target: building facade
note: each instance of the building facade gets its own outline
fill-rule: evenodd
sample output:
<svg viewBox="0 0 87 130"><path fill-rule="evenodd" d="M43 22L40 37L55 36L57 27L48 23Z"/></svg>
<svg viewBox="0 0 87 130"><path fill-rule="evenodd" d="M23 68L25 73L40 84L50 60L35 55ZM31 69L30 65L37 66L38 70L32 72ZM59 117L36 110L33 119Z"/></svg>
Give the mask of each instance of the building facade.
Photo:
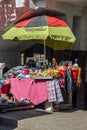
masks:
<svg viewBox="0 0 87 130"><path fill-rule="evenodd" d="M6 1L2 0L2 2L0 2L0 31L2 31L4 29L13 22L15 22L13 21L17 19L15 18L17 18L23 13L27 10L29 9L29 0L20 0L22 1L14 0L10 0Z"/></svg>

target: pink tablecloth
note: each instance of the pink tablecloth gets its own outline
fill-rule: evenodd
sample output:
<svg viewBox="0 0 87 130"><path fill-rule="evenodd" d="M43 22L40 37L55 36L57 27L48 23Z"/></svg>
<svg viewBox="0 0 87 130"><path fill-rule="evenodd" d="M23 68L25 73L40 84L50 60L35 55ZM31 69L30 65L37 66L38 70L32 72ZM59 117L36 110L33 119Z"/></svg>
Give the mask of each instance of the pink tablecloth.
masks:
<svg viewBox="0 0 87 130"><path fill-rule="evenodd" d="M21 101L22 99L26 99L26 98L30 100L30 102L31 102L35 105L37 105L47 100L47 90L46 81L43 81L39 82L41 81L37 81L35 82L34 80L30 79L25 79L21 78L23 79L12 78L10 79L11 89L10 91L18 101Z"/></svg>
<svg viewBox="0 0 87 130"><path fill-rule="evenodd" d="M41 103L47 100L48 97L47 92L47 85L46 81L35 81L37 82L33 82L30 88L29 93L29 98L32 103L36 105Z"/></svg>

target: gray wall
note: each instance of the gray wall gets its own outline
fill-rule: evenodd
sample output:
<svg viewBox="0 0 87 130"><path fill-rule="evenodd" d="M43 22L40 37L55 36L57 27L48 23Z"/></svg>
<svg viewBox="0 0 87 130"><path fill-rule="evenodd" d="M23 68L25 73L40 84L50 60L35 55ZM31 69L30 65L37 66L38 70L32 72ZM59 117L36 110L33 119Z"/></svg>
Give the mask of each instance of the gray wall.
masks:
<svg viewBox="0 0 87 130"><path fill-rule="evenodd" d="M16 52L0 52L0 63L5 63L6 67L11 68L15 66L20 65L20 53Z"/></svg>
<svg viewBox="0 0 87 130"><path fill-rule="evenodd" d="M86 50L87 52L87 9L84 8L82 11L82 17L81 30L81 36L80 49L82 50Z"/></svg>

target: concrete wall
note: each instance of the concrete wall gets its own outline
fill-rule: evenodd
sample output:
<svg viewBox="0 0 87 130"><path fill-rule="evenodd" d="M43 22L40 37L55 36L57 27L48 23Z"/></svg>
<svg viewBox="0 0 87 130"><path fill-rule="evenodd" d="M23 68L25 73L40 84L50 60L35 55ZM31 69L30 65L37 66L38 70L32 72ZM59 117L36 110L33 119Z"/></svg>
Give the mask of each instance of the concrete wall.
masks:
<svg viewBox="0 0 87 130"><path fill-rule="evenodd" d="M87 52L87 9L84 8L82 11L82 17L81 30L81 36L80 49L82 50L86 50Z"/></svg>
<svg viewBox="0 0 87 130"><path fill-rule="evenodd" d="M68 24L74 33L76 37L77 41L76 39L76 44L74 45L72 49L75 50L87 50L87 9L84 9L79 6L72 5L63 3L57 1L51 0L46 0L47 4L47 7L51 7L51 8L61 12L64 13L65 13L67 21ZM79 19L75 19L75 22L74 19L75 17L79 17Z"/></svg>
<svg viewBox="0 0 87 130"><path fill-rule="evenodd" d="M20 65L20 53L16 52L0 52L0 63L5 63L6 67L11 68L15 66Z"/></svg>

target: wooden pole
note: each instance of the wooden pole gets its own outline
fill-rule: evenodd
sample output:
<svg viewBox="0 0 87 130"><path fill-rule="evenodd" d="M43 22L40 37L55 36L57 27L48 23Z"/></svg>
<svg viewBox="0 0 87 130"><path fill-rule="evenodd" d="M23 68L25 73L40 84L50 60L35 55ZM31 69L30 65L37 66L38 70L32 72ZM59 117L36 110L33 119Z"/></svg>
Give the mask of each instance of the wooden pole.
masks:
<svg viewBox="0 0 87 130"><path fill-rule="evenodd" d="M44 62L46 59L46 44L44 39Z"/></svg>

